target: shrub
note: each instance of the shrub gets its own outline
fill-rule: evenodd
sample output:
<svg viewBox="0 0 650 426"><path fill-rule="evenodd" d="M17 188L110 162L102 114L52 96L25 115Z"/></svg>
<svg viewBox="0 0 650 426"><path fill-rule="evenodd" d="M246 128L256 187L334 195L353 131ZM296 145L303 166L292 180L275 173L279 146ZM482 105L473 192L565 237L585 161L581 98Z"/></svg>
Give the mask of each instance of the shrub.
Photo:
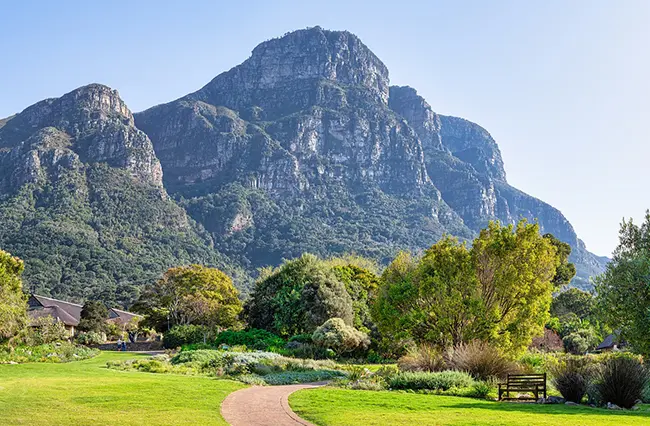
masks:
<svg viewBox="0 0 650 426"><path fill-rule="evenodd" d="M401 390L447 390L453 387L461 388L473 385L474 381L470 375L466 373L457 371L446 371L442 372L402 372L388 379L389 388Z"/></svg>
<svg viewBox="0 0 650 426"><path fill-rule="evenodd" d="M289 342L296 342L306 344L311 344L312 342L312 334L300 334L292 336L289 340Z"/></svg>
<svg viewBox="0 0 650 426"><path fill-rule="evenodd" d="M163 346L166 348L176 348L184 345L195 344L204 342L204 338L209 332L207 327L195 325L184 325L180 326L176 326L163 335Z"/></svg>
<svg viewBox="0 0 650 426"><path fill-rule="evenodd" d="M313 332L312 339L315 344L322 347L331 349L340 354L351 352L358 350L366 350L370 344L370 340L367 335L346 324L341 318L331 318L324 323Z"/></svg>
<svg viewBox="0 0 650 426"><path fill-rule="evenodd" d="M637 358L626 356L614 356L605 360L596 376L594 384L595 398L603 405L610 402L624 408L630 408L635 405L636 401L642 398L645 389L649 383L648 371L646 369Z"/></svg>
<svg viewBox="0 0 650 426"><path fill-rule="evenodd" d="M588 360L584 358L569 357L551 369L552 381L554 386L566 400L577 403L581 402L588 389L589 384L592 371Z"/></svg>
<svg viewBox="0 0 650 426"><path fill-rule="evenodd" d="M519 370L516 364L508 359L501 351L485 342L477 341L458 345L451 351L448 362L453 369L466 372L476 379L480 380L503 379L509 374L515 373Z"/></svg>
<svg viewBox="0 0 650 426"><path fill-rule="evenodd" d="M78 344L85 345L100 344L104 342L102 335L96 332L91 331L87 332L81 332L76 336L76 340Z"/></svg>
<svg viewBox="0 0 650 426"><path fill-rule="evenodd" d="M589 348L589 343L585 337L577 332L575 332L568 335L563 338L563 342L566 352L577 355L581 355L585 353Z"/></svg>
<svg viewBox="0 0 650 426"><path fill-rule="evenodd" d="M69 339L69 335L65 328L64 324L49 316L45 316L36 319L32 326L27 330L27 334L24 340L28 346L35 346L66 341Z"/></svg>
<svg viewBox="0 0 650 426"><path fill-rule="evenodd" d="M290 342L291 346L280 351L278 351L284 355L291 356L298 358L302 358L323 359L331 358L335 355L329 349L314 345L315 344L309 344L294 342Z"/></svg>
<svg viewBox="0 0 650 426"><path fill-rule="evenodd" d="M275 373L263 376L263 380L270 385L281 385L316 382L327 380L343 376L343 372L332 370L316 370L314 371L288 371L279 373Z"/></svg>
<svg viewBox="0 0 650 426"><path fill-rule="evenodd" d="M472 387L472 391L468 396L476 398L487 399L491 394L494 387L490 382L480 381L475 383Z"/></svg>
<svg viewBox="0 0 650 426"><path fill-rule="evenodd" d="M401 371L422 371L427 372L444 371L447 367L446 363L443 356L440 351L431 345L423 344L416 348L409 350L409 352L398 360L398 366Z"/></svg>
<svg viewBox="0 0 650 426"><path fill-rule="evenodd" d="M11 351L7 348L0 348L0 364L7 363L43 362L54 363L77 361L93 357L99 353L98 349L93 349L77 345L67 342L62 342L33 346L20 346Z"/></svg>
<svg viewBox="0 0 650 426"><path fill-rule="evenodd" d="M249 348L267 351L284 347L285 341L278 336L265 330L257 329L251 329L243 331L233 331L229 330L221 332L217 337L215 341L217 345L222 345L224 344L229 346L244 345Z"/></svg>
<svg viewBox="0 0 650 426"><path fill-rule="evenodd" d="M545 357L542 353L529 351L524 354L518 361L519 364L525 372L532 372L539 373L544 371L545 363Z"/></svg>

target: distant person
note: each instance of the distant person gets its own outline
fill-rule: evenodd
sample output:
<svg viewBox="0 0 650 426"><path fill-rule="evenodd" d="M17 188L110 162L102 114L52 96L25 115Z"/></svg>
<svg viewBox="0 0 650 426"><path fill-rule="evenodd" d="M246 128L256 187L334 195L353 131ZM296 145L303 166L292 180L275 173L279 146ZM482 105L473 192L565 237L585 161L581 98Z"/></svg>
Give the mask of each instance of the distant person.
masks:
<svg viewBox="0 0 650 426"><path fill-rule="evenodd" d="M123 343L121 338L119 338L117 342L117 349L118 351L122 351L122 343Z"/></svg>
<svg viewBox="0 0 650 426"><path fill-rule="evenodd" d="M122 340L122 351L127 351L127 344L125 339L123 342Z"/></svg>

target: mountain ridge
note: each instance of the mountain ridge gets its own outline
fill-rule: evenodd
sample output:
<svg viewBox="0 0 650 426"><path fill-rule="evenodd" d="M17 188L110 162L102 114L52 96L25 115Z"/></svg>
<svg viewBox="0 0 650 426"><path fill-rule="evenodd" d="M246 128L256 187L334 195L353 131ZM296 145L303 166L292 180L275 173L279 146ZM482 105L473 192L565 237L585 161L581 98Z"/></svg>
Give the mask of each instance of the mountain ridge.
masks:
<svg viewBox="0 0 650 426"><path fill-rule="evenodd" d="M28 259L27 283L46 293L78 299L100 294L126 304L136 296L140 285L174 264L197 262L228 268L245 291L256 268L275 264L308 251L325 257L351 251L386 263L401 249L422 250L447 233L469 241L490 219L512 224L521 218L539 221L542 232L550 232L573 246L572 258L579 271L573 285L589 288L588 277L602 271L603 259L589 253L566 218L556 208L509 185L499 147L486 129L466 119L438 114L413 87L390 85L389 71L380 59L353 34L314 28L297 31L259 44L246 61L220 74L197 91L133 115L114 89L98 84L87 85L58 98L44 100L0 122L0 196L0 221L22 230L0 231L0 246ZM48 223L52 243L40 242L41 253L27 246L29 238L40 241L38 220ZM121 261L137 272L130 274L115 265ZM84 247L84 237L94 242ZM70 229L84 231L77 237ZM135 246L128 233L136 235ZM102 269L102 261L112 266Z"/></svg>

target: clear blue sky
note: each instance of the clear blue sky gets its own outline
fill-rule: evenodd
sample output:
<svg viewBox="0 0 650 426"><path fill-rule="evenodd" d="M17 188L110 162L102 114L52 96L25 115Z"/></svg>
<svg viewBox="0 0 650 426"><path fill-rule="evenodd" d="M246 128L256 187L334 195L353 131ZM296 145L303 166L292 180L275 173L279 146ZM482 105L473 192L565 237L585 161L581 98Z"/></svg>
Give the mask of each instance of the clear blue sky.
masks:
<svg viewBox="0 0 650 426"><path fill-rule="evenodd" d="M174 99L203 86L213 77L245 60L257 43L292 30L318 25L330 29L346 29L358 35L388 66L393 84L414 86L439 113L465 117L486 127L500 144L510 183L562 210L591 251L605 256L616 246L619 223L624 216L639 218L650 205L648 120L650 116L650 0L442 1L213 1L26 1L0 3L2 52L0 67L0 117L8 116L41 99L58 96L86 83L101 82L117 89L134 112Z"/></svg>

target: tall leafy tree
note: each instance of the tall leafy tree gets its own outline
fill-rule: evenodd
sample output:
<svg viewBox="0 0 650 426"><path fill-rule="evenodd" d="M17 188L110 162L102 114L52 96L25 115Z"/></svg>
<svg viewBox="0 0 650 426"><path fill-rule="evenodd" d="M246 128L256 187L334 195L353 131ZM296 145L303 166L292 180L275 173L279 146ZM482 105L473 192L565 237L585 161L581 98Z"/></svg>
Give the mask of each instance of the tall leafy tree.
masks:
<svg viewBox="0 0 650 426"><path fill-rule="evenodd" d="M526 348L534 336L541 334L547 320L556 269L561 260L553 243L539 234L539 226L521 221L516 227L490 223L473 242L471 249L451 238L444 238L427 250L418 262L406 254L400 254L382 275L382 284L374 312L382 330L396 337L410 336L416 340L446 346L477 339L493 342L505 351L515 354Z"/></svg>
<svg viewBox="0 0 650 426"><path fill-rule="evenodd" d="M312 254L305 254L298 258L284 262L279 268L265 272L257 282L246 309L246 317L252 327L264 329L285 336L312 332L330 318L340 318L348 325L352 325L354 318L352 300L344 285L337 277L330 266Z"/></svg>
<svg viewBox="0 0 650 426"><path fill-rule="evenodd" d="M79 330L88 332L90 331L99 333L106 332L107 328L106 320L108 319L109 313L107 307L101 301L89 301L84 304L81 312L81 316L78 327Z"/></svg>
<svg viewBox="0 0 650 426"><path fill-rule="evenodd" d="M23 261L15 257L4 251L0 250L0 341L11 339L26 326L27 320L26 309L27 311L26 299L22 289L21 275L24 269Z"/></svg>
<svg viewBox="0 0 650 426"><path fill-rule="evenodd" d="M644 222L637 226L631 219L622 223L619 233L619 244L614 253L613 259L608 265L604 273L595 279L595 288L597 296L597 305L605 320L612 328L621 330L622 336L629 342L636 351L646 355L650 355L650 338L647 333L650 328L650 212L646 212Z"/></svg>
<svg viewBox="0 0 650 426"><path fill-rule="evenodd" d="M199 265L191 265L184 267L171 268L156 283L145 290L133 309L145 314L144 324L163 330L178 325L198 324L213 327L231 327L238 324L238 317L242 309L242 304L238 297L239 293L228 276L220 270Z"/></svg>

